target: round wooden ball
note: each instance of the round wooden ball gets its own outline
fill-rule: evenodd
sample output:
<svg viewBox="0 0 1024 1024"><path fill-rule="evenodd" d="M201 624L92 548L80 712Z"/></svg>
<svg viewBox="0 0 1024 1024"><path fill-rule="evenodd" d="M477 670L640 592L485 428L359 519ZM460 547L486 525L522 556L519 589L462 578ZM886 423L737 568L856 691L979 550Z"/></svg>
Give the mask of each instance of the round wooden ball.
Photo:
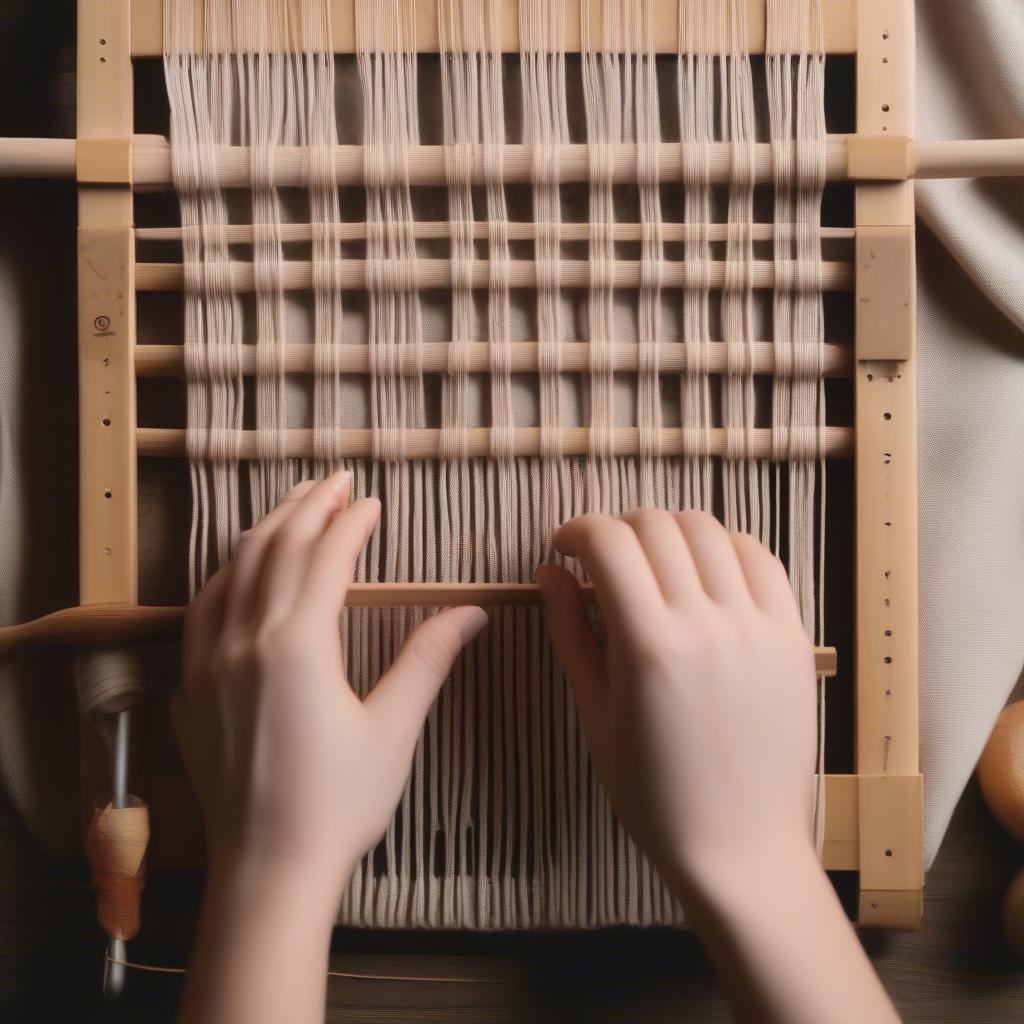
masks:
<svg viewBox="0 0 1024 1024"><path fill-rule="evenodd" d="M1004 899L1002 921L1005 938L1010 946L1018 956L1024 959L1024 869L1022 869L1011 882Z"/></svg>
<svg viewBox="0 0 1024 1024"><path fill-rule="evenodd" d="M1018 839L1024 840L1024 701L1018 701L1005 708L1000 715L981 757L978 768L979 779L983 795L992 813L1007 831ZM1024 886L1019 875L1013 886ZM1024 930L1024 916L1020 922Z"/></svg>

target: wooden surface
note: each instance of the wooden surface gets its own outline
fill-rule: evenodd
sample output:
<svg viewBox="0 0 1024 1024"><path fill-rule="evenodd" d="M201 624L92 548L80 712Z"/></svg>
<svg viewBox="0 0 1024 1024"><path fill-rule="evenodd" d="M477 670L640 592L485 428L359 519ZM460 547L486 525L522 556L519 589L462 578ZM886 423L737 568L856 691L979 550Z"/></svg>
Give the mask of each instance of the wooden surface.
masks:
<svg viewBox="0 0 1024 1024"><path fill-rule="evenodd" d="M617 931L606 933L513 936L337 933L332 968L363 973L476 976L502 979L500 983L436 984L331 979L328 1021L487 1022L728 1021L721 997L697 944L688 933ZM1003 1022L1023 1019L1024 969L1005 948L998 932L999 901L1014 871L1024 860L1024 849L1005 836L984 809L973 781L926 887L924 926L918 933L866 936L865 942L906 1022ZM108 1011L98 995L102 941L95 924L83 865L45 862L32 847L6 804L0 805L0 859L5 867L0 899L0 1021L171 1022L180 977L130 972L125 1000ZM179 965L185 963L199 889L196 876L166 875L151 878L145 894L143 938L129 946L132 955L147 962Z"/></svg>

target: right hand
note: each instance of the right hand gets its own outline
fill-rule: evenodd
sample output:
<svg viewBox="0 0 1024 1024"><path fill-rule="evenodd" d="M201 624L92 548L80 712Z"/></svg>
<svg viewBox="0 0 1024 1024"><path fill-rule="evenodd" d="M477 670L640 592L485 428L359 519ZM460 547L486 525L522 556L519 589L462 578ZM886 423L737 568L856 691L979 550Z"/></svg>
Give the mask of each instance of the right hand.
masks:
<svg viewBox="0 0 1024 1024"><path fill-rule="evenodd" d="M596 769L621 821L671 886L690 893L711 874L736 870L770 850L784 857L809 851L816 740L814 651L803 629L783 564L751 536L732 535L705 513L640 510L621 517L585 516L564 524L553 539L559 553L578 558L594 583L606 639L603 649L592 630L577 581L566 569L544 565L536 577L544 592L551 642L573 686Z"/></svg>

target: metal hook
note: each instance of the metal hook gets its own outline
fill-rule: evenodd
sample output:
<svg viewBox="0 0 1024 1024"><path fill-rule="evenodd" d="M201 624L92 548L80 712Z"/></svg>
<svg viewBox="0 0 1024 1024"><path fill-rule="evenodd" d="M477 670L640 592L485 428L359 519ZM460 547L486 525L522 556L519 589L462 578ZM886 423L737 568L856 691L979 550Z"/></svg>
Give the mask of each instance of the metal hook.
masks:
<svg viewBox="0 0 1024 1024"><path fill-rule="evenodd" d="M103 978L103 995L107 1002L113 1003L122 995L125 983L125 970L126 946L122 940L111 939L108 945L105 960Z"/></svg>
<svg viewBox="0 0 1024 1024"><path fill-rule="evenodd" d="M127 803L127 783L130 728L130 710L126 709L117 713L114 725L114 733L111 749L111 805L115 808L124 808ZM123 940L111 938L106 951L103 976L103 995L108 1002L115 1002L124 991L126 971L123 963L126 959L126 946Z"/></svg>

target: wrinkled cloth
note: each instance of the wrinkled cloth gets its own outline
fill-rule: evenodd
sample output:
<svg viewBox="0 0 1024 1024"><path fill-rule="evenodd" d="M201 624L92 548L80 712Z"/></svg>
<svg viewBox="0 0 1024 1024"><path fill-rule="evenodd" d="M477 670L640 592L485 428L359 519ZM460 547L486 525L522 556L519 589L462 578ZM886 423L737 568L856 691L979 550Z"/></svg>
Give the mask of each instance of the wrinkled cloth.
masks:
<svg viewBox="0 0 1024 1024"><path fill-rule="evenodd" d="M953 811L994 723L1024 664L1024 336L1024 178L981 181L922 181L916 187L919 234L918 378L921 678L921 761L925 779L925 863L933 862ZM920 0L917 5L917 132L921 139L1024 137L1024 4L1019 0Z"/></svg>

